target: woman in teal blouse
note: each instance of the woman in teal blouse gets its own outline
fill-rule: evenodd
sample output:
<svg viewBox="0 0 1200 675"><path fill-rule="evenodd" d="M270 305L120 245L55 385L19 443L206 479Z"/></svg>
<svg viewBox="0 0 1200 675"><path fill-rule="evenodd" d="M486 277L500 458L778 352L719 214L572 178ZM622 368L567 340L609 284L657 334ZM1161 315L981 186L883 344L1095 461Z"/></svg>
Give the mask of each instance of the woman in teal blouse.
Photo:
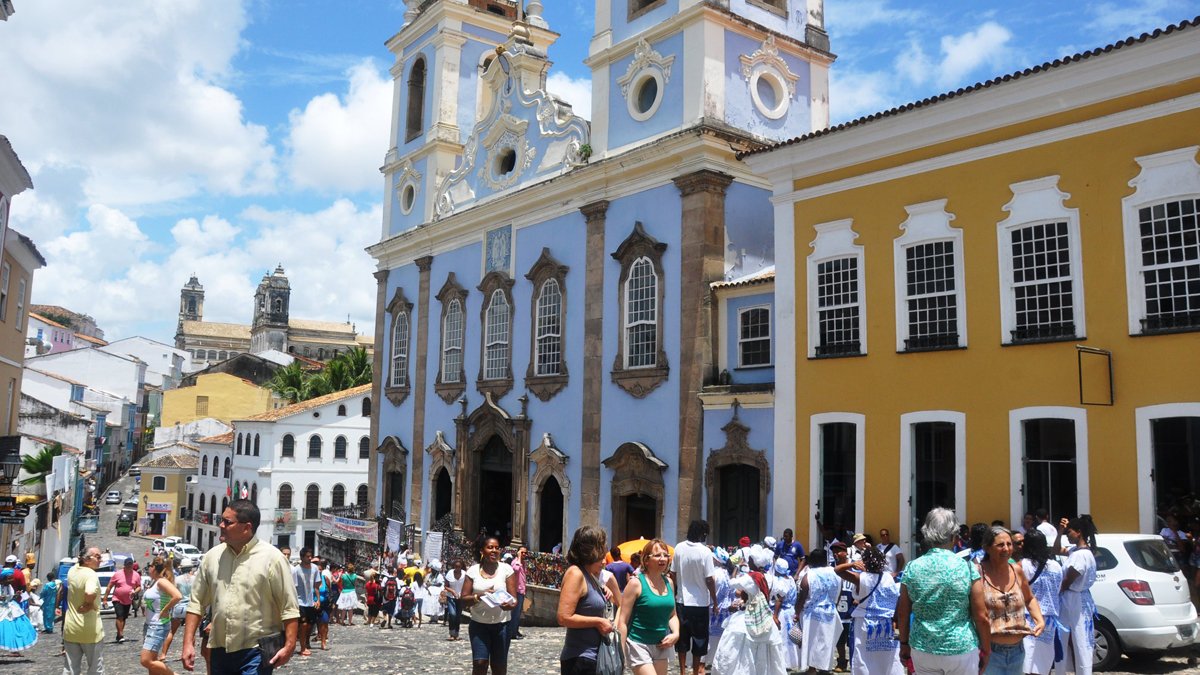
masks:
<svg viewBox="0 0 1200 675"><path fill-rule="evenodd" d="M680 628L675 609L675 594L666 574L670 560L667 544L659 539L653 539L643 548L641 573L627 584L623 593L618 624L621 628L627 663L634 675L666 675L669 661L673 654L673 647L679 636Z"/></svg>
<svg viewBox="0 0 1200 675"><path fill-rule="evenodd" d="M984 669L990 654L990 628L981 587L973 584L980 576L976 565L951 553L958 527L956 515L947 509L935 508L927 514L921 533L929 551L906 566L902 580L900 597L895 616L900 644L901 661L912 659L917 671L939 671L947 674L976 675Z"/></svg>

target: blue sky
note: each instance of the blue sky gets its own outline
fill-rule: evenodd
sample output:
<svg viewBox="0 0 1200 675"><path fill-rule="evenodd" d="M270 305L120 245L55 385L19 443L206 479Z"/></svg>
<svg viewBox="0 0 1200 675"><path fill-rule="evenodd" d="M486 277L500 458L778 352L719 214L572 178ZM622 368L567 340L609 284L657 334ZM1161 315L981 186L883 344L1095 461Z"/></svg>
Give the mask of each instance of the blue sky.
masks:
<svg viewBox="0 0 1200 675"><path fill-rule="evenodd" d="M0 26L0 59L5 103L0 105L0 134L7 135L34 179L35 189L15 198L10 222L35 240L50 264L34 278L33 302L63 305L93 315L112 338L138 334L170 342L174 332L179 288L194 271L206 287L206 319L248 323L254 288L262 274L282 262L292 279L294 317L350 321L369 333L374 310L373 262L362 249L379 239L383 182L377 170L386 150L391 97L390 56L383 43L401 27L404 3L399 0L121 0L14 0L16 14ZM1200 15L1200 0L1133 0L1105 2L826 0L826 25L837 60L831 71L831 110L834 124ZM590 117L589 72L583 64L593 27L592 3L581 0L544 0L546 20L562 36L549 55L555 63L548 87Z"/></svg>

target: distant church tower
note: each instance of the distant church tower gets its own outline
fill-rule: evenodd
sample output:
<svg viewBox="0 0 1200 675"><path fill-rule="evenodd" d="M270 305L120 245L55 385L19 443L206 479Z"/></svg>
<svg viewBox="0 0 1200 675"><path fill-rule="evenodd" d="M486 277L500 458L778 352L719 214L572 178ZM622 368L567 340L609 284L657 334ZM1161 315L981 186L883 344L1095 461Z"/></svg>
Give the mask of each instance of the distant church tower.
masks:
<svg viewBox="0 0 1200 675"><path fill-rule="evenodd" d="M290 285L283 268L280 264L272 273L263 277L255 294L254 314L251 329L250 353L256 353L272 349L287 352L290 294Z"/></svg>
<svg viewBox="0 0 1200 675"><path fill-rule="evenodd" d="M194 273L181 290L181 297L176 336L176 347L182 349L184 345L183 321L203 321L204 290Z"/></svg>

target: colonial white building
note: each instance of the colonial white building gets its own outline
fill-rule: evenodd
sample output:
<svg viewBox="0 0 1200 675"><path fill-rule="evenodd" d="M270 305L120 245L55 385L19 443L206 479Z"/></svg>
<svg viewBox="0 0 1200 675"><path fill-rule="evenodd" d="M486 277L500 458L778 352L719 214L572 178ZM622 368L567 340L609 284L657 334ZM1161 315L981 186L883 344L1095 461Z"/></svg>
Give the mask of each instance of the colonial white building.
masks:
<svg viewBox="0 0 1200 675"><path fill-rule="evenodd" d="M227 494L256 501L264 515L256 536L275 545L317 547L317 534L320 527L320 509L366 503L370 447L371 385L365 385L234 421L233 435L201 440L201 473L193 487L197 502L197 513L209 513L208 520L215 524L223 510ZM204 548L217 540L214 526L195 522L194 534L201 537Z"/></svg>
<svg viewBox="0 0 1200 675"><path fill-rule="evenodd" d="M199 472L188 481L187 511L191 521L185 528L185 540L205 550L219 543L219 532L216 525L225 506L229 502L232 450L234 432L230 431L222 434L200 438L195 441L200 457Z"/></svg>

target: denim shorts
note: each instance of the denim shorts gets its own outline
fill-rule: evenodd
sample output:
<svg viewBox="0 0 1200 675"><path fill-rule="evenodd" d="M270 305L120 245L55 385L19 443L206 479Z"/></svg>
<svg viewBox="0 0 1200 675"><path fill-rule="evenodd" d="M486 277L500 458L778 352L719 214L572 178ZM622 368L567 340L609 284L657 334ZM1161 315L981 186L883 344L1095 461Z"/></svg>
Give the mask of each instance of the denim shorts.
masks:
<svg viewBox="0 0 1200 675"><path fill-rule="evenodd" d="M476 661L489 661L493 664L502 665L507 664L509 642L507 634L507 622L493 624L483 623L471 620L468 627L469 638L471 643L472 659Z"/></svg>
<svg viewBox="0 0 1200 675"><path fill-rule="evenodd" d="M1012 645L992 644L991 652L984 675L1021 675L1024 671L1024 647L1022 641Z"/></svg>
<svg viewBox="0 0 1200 675"><path fill-rule="evenodd" d="M161 651L170 627L170 622L162 623L156 619L156 613L152 613L147 619L146 625L145 636L142 649L156 654Z"/></svg>

